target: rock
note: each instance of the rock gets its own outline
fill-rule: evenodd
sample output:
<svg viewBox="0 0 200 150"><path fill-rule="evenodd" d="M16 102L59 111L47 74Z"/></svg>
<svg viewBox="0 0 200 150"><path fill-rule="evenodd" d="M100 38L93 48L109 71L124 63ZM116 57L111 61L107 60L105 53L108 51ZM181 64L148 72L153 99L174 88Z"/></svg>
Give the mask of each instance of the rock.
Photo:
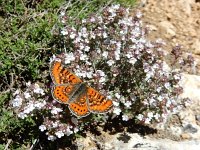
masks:
<svg viewBox="0 0 200 150"><path fill-rule="evenodd" d="M174 141L167 139L159 139L149 138L148 136L144 137L142 137L137 134L129 134L130 138L131 137L127 144L121 141L118 141L118 136L119 138L120 134L115 134L114 136L113 134L111 140L107 141L105 141L105 145L110 145L114 146L110 149L105 149L108 150L114 150L112 149L119 150L125 150L130 149L139 150L143 149L154 150L194 150L198 149L200 145L200 141L193 141L189 140L183 141Z"/></svg>
<svg viewBox="0 0 200 150"><path fill-rule="evenodd" d="M184 133L185 132L192 133L197 133L198 130L190 124L188 124L184 127L183 128Z"/></svg>
<svg viewBox="0 0 200 150"><path fill-rule="evenodd" d="M189 16L191 16L192 10L192 9L191 5L195 3L195 0L179 0L179 4L180 8L184 11L183 12Z"/></svg>
<svg viewBox="0 0 200 150"><path fill-rule="evenodd" d="M192 101L192 104L190 105L200 106L200 76L196 75L182 74L182 79L181 84L183 88L183 94L180 96L183 98L189 97Z"/></svg>
<svg viewBox="0 0 200 150"><path fill-rule="evenodd" d="M198 39L196 39L192 45L193 46L191 46L193 50L194 48L194 54L199 55L200 55L200 38Z"/></svg>
<svg viewBox="0 0 200 150"><path fill-rule="evenodd" d="M165 33L167 38L170 38L176 35L176 31L175 33L176 30L174 26L168 21L162 21L161 23L160 21L160 26L164 29L166 33Z"/></svg>
<svg viewBox="0 0 200 150"><path fill-rule="evenodd" d="M198 122L200 122L200 115L196 115L195 117Z"/></svg>
<svg viewBox="0 0 200 150"><path fill-rule="evenodd" d="M191 136L187 133L183 133L182 135L181 133L181 138L184 140L188 139L186 140L191 139Z"/></svg>

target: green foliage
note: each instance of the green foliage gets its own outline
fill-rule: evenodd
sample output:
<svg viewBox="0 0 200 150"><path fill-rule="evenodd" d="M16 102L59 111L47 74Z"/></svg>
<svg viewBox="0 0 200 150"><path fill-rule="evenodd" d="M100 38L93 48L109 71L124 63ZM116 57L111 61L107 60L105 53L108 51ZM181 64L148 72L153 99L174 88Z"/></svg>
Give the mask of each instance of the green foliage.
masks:
<svg viewBox="0 0 200 150"><path fill-rule="evenodd" d="M23 120L18 120L18 118L14 117L14 113L10 108L9 102L12 97L9 91L23 86L24 83L29 81L34 82L35 80L45 83L49 82L48 66L49 58L52 55L51 50L59 50L59 42L51 33L54 26L59 26L58 21L59 17L58 13L67 6L69 1L61 0L20 0L0 0L0 76L0 142L5 144L0 145L0 149L3 149L9 138L13 140L10 149L17 149L18 146L21 149L25 149L22 143L26 145L31 142L33 138L37 137L37 134L32 131L38 132L38 127L35 127L34 119L30 118ZM105 0L80 0L72 2L67 9L67 13L73 18L78 18L82 19L92 13L99 13L106 5L119 2L123 5L129 4L133 0L113 0L109 1ZM18 141L20 136L24 137L23 141Z"/></svg>
<svg viewBox="0 0 200 150"><path fill-rule="evenodd" d="M134 4L135 4L137 0L115 0L115 3L119 3L123 5L124 6L131 7L129 6L134 6Z"/></svg>

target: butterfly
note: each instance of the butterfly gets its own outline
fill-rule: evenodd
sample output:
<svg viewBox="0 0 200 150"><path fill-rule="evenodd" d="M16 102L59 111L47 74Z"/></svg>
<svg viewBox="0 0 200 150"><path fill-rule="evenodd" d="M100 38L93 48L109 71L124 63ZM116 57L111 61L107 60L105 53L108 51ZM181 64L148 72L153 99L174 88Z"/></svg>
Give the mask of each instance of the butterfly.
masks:
<svg viewBox="0 0 200 150"><path fill-rule="evenodd" d="M52 95L54 99L60 103L67 104L69 109L75 116L79 118L84 117L88 115L92 112L93 113L105 113L109 111L111 109L112 105L112 101L107 99L97 91L91 87L87 85L87 83L82 81L82 80L63 66L61 62L55 60L51 63L50 68L50 73L52 80L54 84L52 88Z"/></svg>

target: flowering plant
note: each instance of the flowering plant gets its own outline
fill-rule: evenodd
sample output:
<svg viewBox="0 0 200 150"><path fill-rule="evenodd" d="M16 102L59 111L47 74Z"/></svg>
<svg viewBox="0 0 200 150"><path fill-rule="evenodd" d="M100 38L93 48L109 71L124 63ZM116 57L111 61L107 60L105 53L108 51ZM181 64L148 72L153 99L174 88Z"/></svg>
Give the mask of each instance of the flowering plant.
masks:
<svg viewBox="0 0 200 150"><path fill-rule="evenodd" d="M42 131L46 131L49 140L53 140L61 137L65 135L69 135L83 129L86 124L101 121L105 123L109 115L113 118L117 116L122 117L123 122L133 118L138 122L148 124L154 122L160 122L166 119L167 114L171 112L175 112L183 107L184 101L178 100L178 96L183 92L179 82L181 78L180 74L180 70L170 68L165 61L165 56L168 56L162 48L164 43L161 39L154 42L148 41L146 37L148 29L142 26L141 18L142 14L137 12L135 16L129 16L129 10L117 5L113 5L104 9L102 15L92 15L85 19L81 20L76 20L76 26L71 26L67 24L69 20L63 11L60 16L63 27L60 33L64 41L65 52L59 55L53 56L50 60L60 59L66 66L71 71L105 96L113 101L113 109L112 114L97 116L93 114L93 121L88 121L87 119L79 120L69 115L69 111L63 111L64 106L48 98L44 98L45 94L38 84L28 85L28 91L25 91L24 94L19 93L15 94L15 98L12 106L20 108L19 117L23 119L36 110L44 111L44 121L39 128ZM179 48L178 46L171 52L175 60L178 60L180 55L177 53ZM192 61L184 61L186 63L192 64ZM30 100L24 105L21 103L25 101ZM178 62L182 63L183 61L173 61ZM32 95L37 95L36 97Z"/></svg>

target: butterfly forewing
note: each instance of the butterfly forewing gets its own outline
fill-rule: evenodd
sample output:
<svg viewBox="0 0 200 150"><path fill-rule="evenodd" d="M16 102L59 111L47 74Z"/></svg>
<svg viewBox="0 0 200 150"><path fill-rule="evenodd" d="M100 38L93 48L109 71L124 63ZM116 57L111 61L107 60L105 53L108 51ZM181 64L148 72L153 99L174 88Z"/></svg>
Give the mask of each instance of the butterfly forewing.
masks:
<svg viewBox="0 0 200 150"><path fill-rule="evenodd" d="M61 62L55 61L54 60L51 64L50 71L51 77L54 83L55 84L59 84L74 83L78 83L82 82L80 78L79 78L68 70L62 66Z"/></svg>

